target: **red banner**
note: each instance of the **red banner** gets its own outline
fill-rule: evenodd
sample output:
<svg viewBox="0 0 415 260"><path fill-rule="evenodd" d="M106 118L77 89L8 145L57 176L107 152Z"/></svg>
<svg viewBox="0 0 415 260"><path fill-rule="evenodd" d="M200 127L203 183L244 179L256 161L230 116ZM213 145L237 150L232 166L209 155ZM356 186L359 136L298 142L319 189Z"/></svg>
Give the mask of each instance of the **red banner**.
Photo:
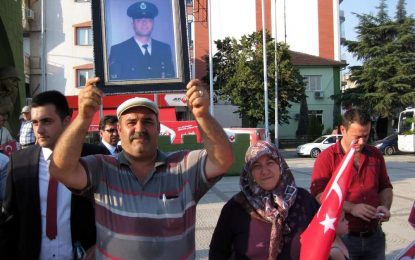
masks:
<svg viewBox="0 0 415 260"><path fill-rule="evenodd" d="M351 171L353 167L353 163L355 150L352 145L348 152L341 162L332 176L321 197L321 204L320 208L307 228L301 235L301 245L300 260L313 260L328 259L332 243L334 239L336 227L341 213L346 194L347 188L349 187L351 179Z"/></svg>
<svg viewBox="0 0 415 260"><path fill-rule="evenodd" d="M408 217L408 221L412 226L414 229L415 227L415 200L412 207L412 208L410 212L409 219Z"/></svg>
<svg viewBox="0 0 415 260"><path fill-rule="evenodd" d="M17 149L17 142L14 140L13 140L1 145L0 146L0 150L2 150L2 153L6 155L6 156L10 156L12 152L16 151Z"/></svg>
<svg viewBox="0 0 415 260"><path fill-rule="evenodd" d="M415 239L409 246L400 252L398 256L393 259L395 260L411 260L415 259Z"/></svg>
<svg viewBox="0 0 415 260"><path fill-rule="evenodd" d="M161 122L161 123L160 135L166 135L170 136L171 143L178 144L182 143L182 139L183 135L196 135L197 142L201 142L201 134L198 128L197 122L195 121L169 121L165 122Z"/></svg>

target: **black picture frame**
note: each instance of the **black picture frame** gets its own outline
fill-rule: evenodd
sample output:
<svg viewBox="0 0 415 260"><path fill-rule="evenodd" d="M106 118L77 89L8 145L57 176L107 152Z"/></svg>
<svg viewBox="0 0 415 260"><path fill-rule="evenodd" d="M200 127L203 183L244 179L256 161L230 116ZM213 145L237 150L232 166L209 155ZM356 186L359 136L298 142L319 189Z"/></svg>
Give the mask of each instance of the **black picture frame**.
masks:
<svg viewBox="0 0 415 260"><path fill-rule="evenodd" d="M144 1L124 0L92 0L92 19L94 42L94 57L95 75L101 79L98 86L104 93L113 94L138 93L160 93L183 92L187 83L190 79L189 60L187 39L185 3L181 0L148 0ZM167 62L156 60L156 66L145 67L153 72L151 76L142 72L138 77L134 74L138 69L143 63L137 62L138 58L132 61L124 62L127 56L142 55L137 43L132 51L125 53L126 46L134 47L126 44L134 41L133 19L127 15L127 8L136 3L144 3L144 8L148 7L150 3L156 6L158 14L154 19L154 27L151 35L153 43L158 41L170 46L173 68L173 74L164 72L165 68L170 66L164 66ZM123 59L119 58L114 62L116 50L121 50ZM112 58L110 52L114 53Z"/></svg>

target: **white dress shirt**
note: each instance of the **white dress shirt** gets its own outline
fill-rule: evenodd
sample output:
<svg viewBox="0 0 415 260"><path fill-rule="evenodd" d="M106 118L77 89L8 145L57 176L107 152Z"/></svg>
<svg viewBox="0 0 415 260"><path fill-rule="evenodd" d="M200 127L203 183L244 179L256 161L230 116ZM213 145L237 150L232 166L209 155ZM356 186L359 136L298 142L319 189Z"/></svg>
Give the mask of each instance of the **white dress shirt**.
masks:
<svg viewBox="0 0 415 260"><path fill-rule="evenodd" d="M134 39L138 45L141 50L143 55L145 54L145 48L143 47L144 43L142 43L138 41L138 40L134 38ZM146 42L145 44L149 45L147 47L147 50L151 56L152 50L152 43L150 38L150 40L147 44Z"/></svg>
<svg viewBox="0 0 415 260"><path fill-rule="evenodd" d="M116 148L117 147L113 146L102 139L101 141L104 145L109 151L112 154L110 155L115 155L117 154L116 149Z"/></svg>
<svg viewBox="0 0 415 260"><path fill-rule="evenodd" d="M58 182L57 195L57 237L51 241L46 235L46 218L47 198L49 179L50 178L49 171L50 157L53 151L48 148L42 148L39 161L39 192L41 205L42 235L40 260L57 259L61 260L72 259L72 251L71 228L70 220L71 210L71 192L62 184Z"/></svg>

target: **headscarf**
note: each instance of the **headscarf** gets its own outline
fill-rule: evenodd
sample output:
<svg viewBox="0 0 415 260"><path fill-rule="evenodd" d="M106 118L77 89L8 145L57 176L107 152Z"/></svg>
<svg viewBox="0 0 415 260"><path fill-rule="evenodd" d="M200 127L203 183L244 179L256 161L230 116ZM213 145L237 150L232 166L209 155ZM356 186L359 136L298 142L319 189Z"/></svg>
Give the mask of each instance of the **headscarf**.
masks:
<svg viewBox="0 0 415 260"><path fill-rule="evenodd" d="M245 202L249 203L249 207L253 210L265 221L272 223L269 251L269 259L275 259L282 249L283 243L283 233L285 226L285 219L288 215L289 208L294 204L297 193L297 189L294 178L286 162L276 147L272 143L265 141L260 141L255 144L251 145L248 149L245 156L245 164L240 177L240 184L241 190L246 198ZM277 162L280 168L280 177L275 189L268 191L263 189L255 182L251 172L252 166L258 159L265 155L269 156ZM240 202L241 200L236 199Z"/></svg>

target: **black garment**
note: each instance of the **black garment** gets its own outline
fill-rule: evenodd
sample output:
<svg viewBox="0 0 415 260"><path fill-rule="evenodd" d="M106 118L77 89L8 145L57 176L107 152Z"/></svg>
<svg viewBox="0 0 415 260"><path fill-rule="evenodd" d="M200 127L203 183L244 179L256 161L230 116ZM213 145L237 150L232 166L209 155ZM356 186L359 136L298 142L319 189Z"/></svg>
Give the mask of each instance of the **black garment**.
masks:
<svg viewBox="0 0 415 260"><path fill-rule="evenodd" d="M111 151L109 151L107 147L102 143L102 142L101 140L98 144L98 146L105 148L108 152L109 155L111 155ZM118 145L117 144L115 151L116 154L122 151L122 147Z"/></svg>
<svg viewBox="0 0 415 260"><path fill-rule="evenodd" d="M36 144L25 149L14 152L11 156L8 168L8 172L5 196L0 215L0 259L39 259L41 247L41 213L39 195L39 160L41 151L41 147ZM83 197L72 194L71 207L71 228L72 242L79 241L84 249L86 250L95 244L96 240L96 236L94 210L92 203ZM84 144L82 151L82 156L100 153L108 154L108 151L96 145L88 144Z"/></svg>
<svg viewBox="0 0 415 260"><path fill-rule="evenodd" d="M111 47L109 61L109 69L110 79L115 80L151 79L171 78L175 78L174 68L172 60L172 55L170 46L168 44L152 39L151 48L151 55L144 56L139 46L136 42L133 37L132 38Z"/></svg>

